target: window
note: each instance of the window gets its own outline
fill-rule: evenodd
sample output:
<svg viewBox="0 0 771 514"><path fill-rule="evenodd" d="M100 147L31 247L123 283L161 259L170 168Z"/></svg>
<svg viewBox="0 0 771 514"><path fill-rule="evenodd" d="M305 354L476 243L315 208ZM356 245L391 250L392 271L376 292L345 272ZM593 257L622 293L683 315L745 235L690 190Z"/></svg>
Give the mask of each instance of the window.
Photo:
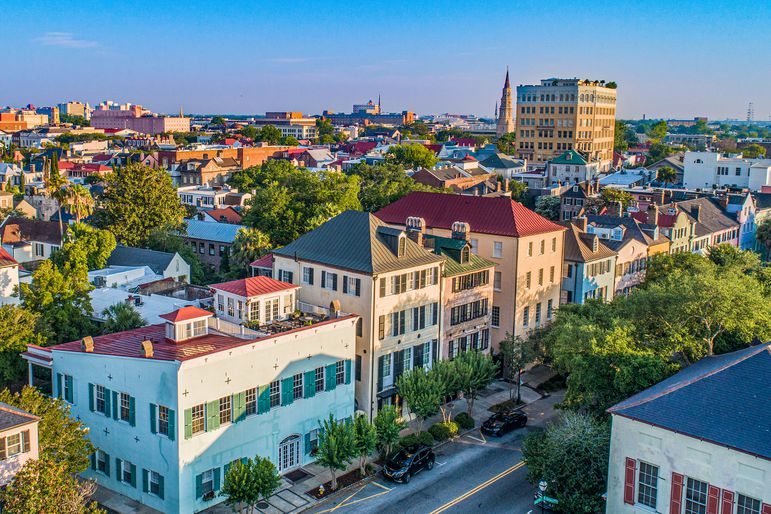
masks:
<svg viewBox="0 0 771 514"><path fill-rule="evenodd" d="M657 484L659 468L655 466L640 461L638 479L638 497L637 502L643 505L656 509L657 503Z"/></svg>
<svg viewBox="0 0 771 514"><path fill-rule="evenodd" d="M119 464L118 463L119 467L116 471L117 478L118 480L127 484L135 484L135 479L133 475L132 471L136 469L134 464L128 461L124 460L118 460Z"/></svg>
<svg viewBox="0 0 771 514"><path fill-rule="evenodd" d="M336 385L342 385L345 381L345 361L336 361L336 376L335 374Z"/></svg>
<svg viewBox="0 0 771 514"><path fill-rule="evenodd" d="M470 240L471 252L476 255L477 253L478 255L478 240L476 239L472 239Z"/></svg>
<svg viewBox="0 0 771 514"><path fill-rule="evenodd" d="M17 433L6 437L5 442L5 447L6 457L12 457L21 453L23 448L22 439L22 433Z"/></svg>
<svg viewBox="0 0 771 514"><path fill-rule="evenodd" d="M391 317L392 324L391 328L392 336L397 336L405 334L406 329L405 325L406 321L406 311L402 310L397 312L392 313Z"/></svg>
<svg viewBox="0 0 771 514"><path fill-rule="evenodd" d="M549 299L547 303L547 320L551 320L552 319L553 309L553 300Z"/></svg>
<svg viewBox="0 0 771 514"><path fill-rule="evenodd" d="M96 391L96 411L100 412L108 416L106 409L106 400L105 387L102 385L96 385L95 389Z"/></svg>
<svg viewBox="0 0 771 514"><path fill-rule="evenodd" d="M543 281L544 271L542 267L540 270L539 268L538 279L538 283L539 285L543 285Z"/></svg>
<svg viewBox="0 0 771 514"><path fill-rule="evenodd" d="M315 450L318 446L319 440L319 429L312 429L309 433L309 441L310 449L311 451Z"/></svg>
<svg viewBox="0 0 771 514"><path fill-rule="evenodd" d="M500 258L502 257L503 247L503 243L495 240L494 244L493 253L493 257L496 258Z"/></svg>
<svg viewBox="0 0 771 514"><path fill-rule="evenodd" d="M500 326L500 307L494 306L492 308L491 322L491 326L496 328Z"/></svg>
<svg viewBox="0 0 771 514"><path fill-rule="evenodd" d="M430 362L431 344L427 342L423 344L422 354L423 353L422 359L424 368L428 366Z"/></svg>
<svg viewBox="0 0 771 514"><path fill-rule="evenodd" d="M361 279L354 277L344 276L344 293L353 296L360 296L360 287Z"/></svg>
<svg viewBox="0 0 771 514"><path fill-rule="evenodd" d="M336 290L337 288L337 274L328 272L322 271L322 282L321 286L325 289Z"/></svg>
<svg viewBox="0 0 771 514"><path fill-rule="evenodd" d="M300 373L293 375L293 399L299 399L303 398L303 375Z"/></svg>
<svg viewBox="0 0 771 514"><path fill-rule="evenodd" d="M523 312L523 327L526 328L529 326L529 318L530 310L529 306L525 306Z"/></svg>
<svg viewBox="0 0 771 514"><path fill-rule="evenodd" d="M737 509L736 514L761 514L761 504L760 500L756 499L740 494L738 494L737 505Z"/></svg>
<svg viewBox="0 0 771 514"><path fill-rule="evenodd" d="M259 301L256 301L248 305L248 316L250 321L255 321L259 322L260 310L260 305Z"/></svg>
<svg viewBox="0 0 771 514"><path fill-rule="evenodd" d="M214 256L215 254L215 246L213 243L209 243L209 245L208 252L210 256Z"/></svg>
<svg viewBox="0 0 771 514"><path fill-rule="evenodd" d="M231 407L232 405L231 396L226 396L219 399L219 412L220 426L231 422L232 418L232 411Z"/></svg>
<svg viewBox="0 0 771 514"><path fill-rule="evenodd" d="M195 405L191 410L192 432L193 435L204 432L205 430L205 404Z"/></svg>
<svg viewBox="0 0 771 514"><path fill-rule="evenodd" d="M541 240L540 243L540 255L543 255L545 252L545 240Z"/></svg>
<svg viewBox="0 0 771 514"><path fill-rule="evenodd" d="M293 274L291 271L283 270L279 270L279 280L284 282L291 283L293 282Z"/></svg>
<svg viewBox="0 0 771 514"><path fill-rule="evenodd" d="M109 476L109 457L107 453L101 450L96 450L96 470Z"/></svg>
<svg viewBox="0 0 771 514"><path fill-rule="evenodd" d="M502 274L503 273L495 271L497 272L494 272L494 290L499 291L501 290L501 286Z"/></svg>
<svg viewBox="0 0 771 514"><path fill-rule="evenodd" d="M280 405L280 381L273 381L270 385L270 408Z"/></svg>
<svg viewBox="0 0 771 514"><path fill-rule="evenodd" d="M324 367L319 367L315 369L315 392L320 392L324 391Z"/></svg>
<svg viewBox="0 0 771 514"><path fill-rule="evenodd" d="M119 416L121 421L130 422L130 402L131 398L129 394L125 393L120 393L120 403Z"/></svg>
<svg viewBox="0 0 771 514"><path fill-rule="evenodd" d="M529 270L526 274L526 287L528 290L531 286L531 273Z"/></svg>
<svg viewBox="0 0 771 514"><path fill-rule="evenodd" d="M211 470L204 471L201 476L202 489L201 490L203 496L207 496L214 493L214 469L209 469Z"/></svg>
<svg viewBox="0 0 771 514"><path fill-rule="evenodd" d="M555 267L553 266L551 266L550 271L550 283L553 283L555 278Z"/></svg>
<svg viewBox="0 0 771 514"><path fill-rule="evenodd" d="M529 242L528 245L528 256L532 256L533 254L533 242Z"/></svg>
<svg viewBox="0 0 771 514"><path fill-rule="evenodd" d="M63 395L63 399L68 402L73 404L73 397L72 376L64 374L62 375Z"/></svg>
<svg viewBox="0 0 771 514"><path fill-rule="evenodd" d="M541 320L541 303L537 303L536 305L535 314L535 325L536 327L540 326Z"/></svg>
<svg viewBox="0 0 771 514"><path fill-rule="evenodd" d="M154 495L162 497L163 493L161 484L163 479L161 475L155 471L149 471L149 492Z"/></svg>
<svg viewBox="0 0 771 514"><path fill-rule="evenodd" d="M311 267L303 266L302 271L302 280L303 284L307 284L312 285L313 283L313 268Z"/></svg>
<svg viewBox="0 0 771 514"><path fill-rule="evenodd" d="M245 391L245 405L246 415L251 415L257 413L257 388L252 388Z"/></svg>
<svg viewBox="0 0 771 514"><path fill-rule="evenodd" d="M686 484L685 505L684 514L706 514L708 484L688 477Z"/></svg>
<svg viewBox="0 0 771 514"><path fill-rule="evenodd" d="M383 378L387 377L391 375L391 360L392 354L384 354L382 360L382 364L381 375Z"/></svg>

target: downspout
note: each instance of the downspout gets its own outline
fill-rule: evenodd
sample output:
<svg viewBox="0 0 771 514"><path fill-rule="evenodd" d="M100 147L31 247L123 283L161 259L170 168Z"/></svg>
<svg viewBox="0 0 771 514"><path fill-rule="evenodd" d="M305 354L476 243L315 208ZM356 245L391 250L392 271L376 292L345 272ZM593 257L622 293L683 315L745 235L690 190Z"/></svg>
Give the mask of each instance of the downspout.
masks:
<svg viewBox="0 0 771 514"><path fill-rule="evenodd" d="M379 318L376 320L376 298L378 297L376 291L379 291L379 277L373 274L372 279L371 320L371 328L369 353L370 369L370 391L369 421L372 422L374 419L373 413L376 395L377 391L375 391L377 382L375 376L375 371L374 350L376 338L375 327L379 322Z"/></svg>

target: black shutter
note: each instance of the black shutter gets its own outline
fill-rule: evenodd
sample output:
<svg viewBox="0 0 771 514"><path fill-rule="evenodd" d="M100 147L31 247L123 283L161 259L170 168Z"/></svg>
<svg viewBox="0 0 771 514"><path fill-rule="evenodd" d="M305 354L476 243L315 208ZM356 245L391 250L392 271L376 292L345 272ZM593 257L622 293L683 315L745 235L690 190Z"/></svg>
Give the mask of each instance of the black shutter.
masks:
<svg viewBox="0 0 771 514"><path fill-rule="evenodd" d="M379 294L381 298L385 296L386 294L386 279L384 278L380 278L380 284L379 286L380 292Z"/></svg>
<svg viewBox="0 0 771 514"><path fill-rule="evenodd" d="M332 276L332 289L335 291L337 291L338 287L338 283L337 278L338 280L338 275L337 273L333 273Z"/></svg>
<svg viewBox="0 0 771 514"><path fill-rule="evenodd" d="M382 386L383 366L384 356L380 356L379 358L378 356L378 364L377 371L378 375L377 380L377 391L381 391L382 390Z"/></svg>
<svg viewBox="0 0 771 514"><path fill-rule="evenodd" d="M309 268L309 285L313 285L314 283L314 268L310 267L312 268Z"/></svg>
<svg viewBox="0 0 771 514"><path fill-rule="evenodd" d="M439 356L438 349L439 351L438 341L439 340L435 339L431 341L432 347L432 362L435 362L439 360Z"/></svg>
<svg viewBox="0 0 771 514"><path fill-rule="evenodd" d="M412 330L416 332L419 328L419 308L417 307L413 307L412 310Z"/></svg>
<svg viewBox="0 0 771 514"><path fill-rule="evenodd" d="M355 281L355 296L357 296L357 297L361 295L361 280L360 278L356 278Z"/></svg>
<svg viewBox="0 0 771 514"><path fill-rule="evenodd" d="M404 350L401 350L394 353L394 382L400 376L402 375L404 367Z"/></svg>
<svg viewBox="0 0 771 514"><path fill-rule="evenodd" d="M322 288L326 288L326 271L322 270L321 273L321 284L320 284Z"/></svg>
<svg viewBox="0 0 771 514"><path fill-rule="evenodd" d="M425 305L420 307L420 311L419 314L420 318L419 325L421 329L425 328L426 324L426 307Z"/></svg>
<svg viewBox="0 0 771 514"><path fill-rule="evenodd" d="M415 368L422 367L424 363L423 358L424 353L423 350L423 344L419 344L412 348L413 352L413 360Z"/></svg>
<svg viewBox="0 0 771 514"><path fill-rule="evenodd" d="M343 293L347 294L348 292L348 283L347 276L343 275Z"/></svg>

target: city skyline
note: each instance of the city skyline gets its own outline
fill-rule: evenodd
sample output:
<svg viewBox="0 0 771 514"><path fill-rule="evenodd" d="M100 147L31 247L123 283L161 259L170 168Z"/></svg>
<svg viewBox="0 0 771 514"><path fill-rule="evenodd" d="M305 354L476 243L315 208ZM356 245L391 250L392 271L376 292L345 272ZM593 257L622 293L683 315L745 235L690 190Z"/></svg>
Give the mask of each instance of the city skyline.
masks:
<svg viewBox="0 0 771 514"><path fill-rule="evenodd" d="M392 2L375 12L342 8L332 2L301 2L290 5L230 3L221 7L195 2L183 9L146 3L140 7L114 3L75 5L54 17L44 15L55 10L55 3L46 1L30 6L11 0L4 10L15 19L36 19L34 24L14 24L5 31L12 45L5 62L15 72L9 76L0 95L0 105L50 105L69 100L96 102L107 99L141 104L154 111L206 113L259 114L273 110L298 110L315 115L327 109L347 113L352 105L382 96L384 112L410 110L422 114L449 112L491 117L508 64L513 87L552 77L601 79L618 82L618 118L687 118L704 115L712 119L745 118L749 101L754 103L755 121L767 121L771 113L771 99L767 93L771 70L759 66L771 45L771 36L763 29L771 18L771 7L741 1L726 7L720 2L683 2L674 7L658 1L646 4L645 11L632 11L623 4L604 3L587 8L557 1L547 7L531 2L510 5L494 2L465 14L457 7L435 2L410 3ZM716 67L730 65L732 72L718 72ZM731 34L730 44L715 34Z"/></svg>

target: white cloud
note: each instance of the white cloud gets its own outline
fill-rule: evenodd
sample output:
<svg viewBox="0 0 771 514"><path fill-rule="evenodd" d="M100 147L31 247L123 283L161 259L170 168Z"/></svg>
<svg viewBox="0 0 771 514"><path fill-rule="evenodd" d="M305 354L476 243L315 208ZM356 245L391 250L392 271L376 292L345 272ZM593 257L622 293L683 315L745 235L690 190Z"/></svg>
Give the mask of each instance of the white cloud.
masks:
<svg viewBox="0 0 771 514"><path fill-rule="evenodd" d="M100 45L95 41L80 39L76 39L72 33L66 32L46 32L44 35L35 39L38 44L45 46L55 46L69 48L92 48Z"/></svg>

